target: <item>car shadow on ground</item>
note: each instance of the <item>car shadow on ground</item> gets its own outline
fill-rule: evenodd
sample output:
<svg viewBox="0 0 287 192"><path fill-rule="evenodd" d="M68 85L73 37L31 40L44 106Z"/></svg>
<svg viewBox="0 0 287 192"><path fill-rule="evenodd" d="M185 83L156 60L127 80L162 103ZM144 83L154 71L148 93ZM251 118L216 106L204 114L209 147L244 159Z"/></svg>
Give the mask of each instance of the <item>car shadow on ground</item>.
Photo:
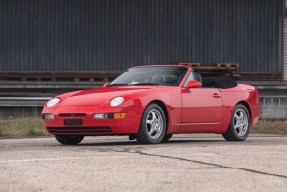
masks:
<svg viewBox="0 0 287 192"><path fill-rule="evenodd" d="M79 146L152 146L173 145L186 143L185 144L191 143L189 144L202 143L226 143L226 141L224 140L207 140L209 139L203 140L188 140L184 139L186 140L172 140L167 142L154 145L146 144L139 144L138 142L134 141L115 141L109 142L111 141L103 142L98 142L96 143L89 141L89 143L86 143L84 142L78 145Z"/></svg>

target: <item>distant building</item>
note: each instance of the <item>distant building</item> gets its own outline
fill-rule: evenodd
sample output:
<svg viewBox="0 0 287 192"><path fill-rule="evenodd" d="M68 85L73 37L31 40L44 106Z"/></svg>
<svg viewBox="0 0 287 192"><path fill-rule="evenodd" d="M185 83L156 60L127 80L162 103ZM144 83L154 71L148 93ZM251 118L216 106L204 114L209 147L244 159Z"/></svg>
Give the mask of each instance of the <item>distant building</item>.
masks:
<svg viewBox="0 0 287 192"><path fill-rule="evenodd" d="M287 34L283 14L286 7L284 0L148 0L77 0L73 1L67 0L12 0L0 0L0 71L71 71L110 70L122 70L130 66L147 64L181 62L199 62L205 65L214 62L225 62L240 63L240 72L265 73L284 74L284 78L287 79L287 58L284 54L284 41L284 34Z"/></svg>

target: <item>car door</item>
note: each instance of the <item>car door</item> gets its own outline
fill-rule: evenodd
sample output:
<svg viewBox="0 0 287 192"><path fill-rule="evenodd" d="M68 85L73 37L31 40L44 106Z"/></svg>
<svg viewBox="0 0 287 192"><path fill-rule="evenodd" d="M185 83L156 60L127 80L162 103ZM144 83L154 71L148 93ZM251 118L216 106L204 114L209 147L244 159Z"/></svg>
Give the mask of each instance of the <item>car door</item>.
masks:
<svg viewBox="0 0 287 192"><path fill-rule="evenodd" d="M192 88L190 89L182 92L182 123L216 123L221 122L222 118L222 100L220 90L217 88Z"/></svg>

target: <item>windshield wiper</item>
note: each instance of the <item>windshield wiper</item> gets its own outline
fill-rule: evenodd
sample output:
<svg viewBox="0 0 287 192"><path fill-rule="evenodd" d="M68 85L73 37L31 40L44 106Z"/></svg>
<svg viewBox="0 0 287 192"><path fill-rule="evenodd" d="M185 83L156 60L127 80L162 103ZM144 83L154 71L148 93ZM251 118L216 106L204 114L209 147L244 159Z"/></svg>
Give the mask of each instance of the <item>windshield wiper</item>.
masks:
<svg viewBox="0 0 287 192"><path fill-rule="evenodd" d="M129 84L132 85L161 85L157 83L137 83L135 84Z"/></svg>
<svg viewBox="0 0 287 192"><path fill-rule="evenodd" d="M130 84L109 84L111 85L107 85L110 86L128 86Z"/></svg>

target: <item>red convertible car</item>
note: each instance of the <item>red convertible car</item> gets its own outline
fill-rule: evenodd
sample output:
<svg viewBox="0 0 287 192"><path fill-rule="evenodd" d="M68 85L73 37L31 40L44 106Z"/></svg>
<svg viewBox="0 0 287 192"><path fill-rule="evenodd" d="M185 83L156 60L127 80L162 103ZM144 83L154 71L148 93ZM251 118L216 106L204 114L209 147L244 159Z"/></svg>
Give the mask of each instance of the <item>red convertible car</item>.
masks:
<svg viewBox="0 0 287 192"><path fill-rule="evenodd" d="M135 139L139 142L145 144L155 144L169 140L173 134L194 133L211 133L222 134L225 139L229 141L242 141L246 139L252 126L257 122L260 110L259 95L257 89L253 86L242 84L238 84L230 77L215 77L201 78L200 74L194 72L192 68L182 65L150 65L146 66L133 67L127 70L110 83L101 88L96 88L71 92L54 97L45 104L42 114L42 118L46 129L49 133L54 135L59 143L68 145L80 143L85 136L110 135L129 135L131 140Z"/></svg>

